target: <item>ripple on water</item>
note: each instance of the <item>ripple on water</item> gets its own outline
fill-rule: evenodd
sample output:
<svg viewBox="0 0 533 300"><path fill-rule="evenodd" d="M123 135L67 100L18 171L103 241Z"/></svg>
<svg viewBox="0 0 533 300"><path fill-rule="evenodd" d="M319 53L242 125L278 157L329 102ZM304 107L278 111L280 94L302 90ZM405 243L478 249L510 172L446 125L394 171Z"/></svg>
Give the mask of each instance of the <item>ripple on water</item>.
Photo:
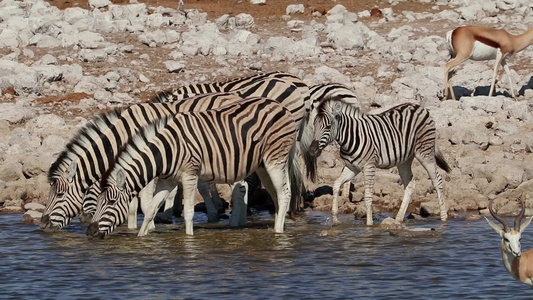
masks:
<svg viewBox="0 0 533 300"><path fill-rule="evenodd" d="M85 227L78 223L67 227L63 232L45 233L35 225L20 224L21 214L0 214L0 249L3 257L0 266L0 296L49 298L66 297L73 298L102 297L109 294L117 297L164 298L229 298L242 297L267 298L282 297L286 298L321 297L335 298L374 297L390 297L459 298L464 299L497 298L530 299L530 288L513 280L506 272L501 262L498 237L483 220L477 221L450 220L444 227L437 220L409 222L409 226L434 227L445 233L440 237L405 238L391 236L386 232L362 226L360 221L352 221L347 217L342 218L343 224L334 227L335 235L319 236L323 229L332 229L326 213L311 213L302 220L288 224L286 234L274 234L271 216L256 220L249 228L229 229L224 224L197 228L194 236L185 236L182 224L166 225L146 237L137 238L134 231L122 230L104 240L85 237ZM533 248L533 235L526 231L523 236L523 248Z"/></svg>

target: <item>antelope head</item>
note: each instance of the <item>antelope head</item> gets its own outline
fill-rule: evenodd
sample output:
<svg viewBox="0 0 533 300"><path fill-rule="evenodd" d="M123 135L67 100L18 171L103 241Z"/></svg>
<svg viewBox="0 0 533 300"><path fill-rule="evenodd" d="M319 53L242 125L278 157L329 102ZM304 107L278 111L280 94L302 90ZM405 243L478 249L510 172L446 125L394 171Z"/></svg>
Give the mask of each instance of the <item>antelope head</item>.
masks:
<svg viewBox="0 0 533 300"><path fill-rule="evenodd" d="M493 209L492 204L493 200L489 200L489 210L492 216L503 225L503 228L497 224L485 217L490 226L502 237L502 250L513 256L517 258L521 258L521 247L520 243L521 239L521 235L525 228L530 224L533 217L527 219L522 225L520 224L524 216L525 210L525 204L523 200L521 200L521 210L515 219L514 226L515 227L511 228L508 222L502 217L495 213Z"/></svg>

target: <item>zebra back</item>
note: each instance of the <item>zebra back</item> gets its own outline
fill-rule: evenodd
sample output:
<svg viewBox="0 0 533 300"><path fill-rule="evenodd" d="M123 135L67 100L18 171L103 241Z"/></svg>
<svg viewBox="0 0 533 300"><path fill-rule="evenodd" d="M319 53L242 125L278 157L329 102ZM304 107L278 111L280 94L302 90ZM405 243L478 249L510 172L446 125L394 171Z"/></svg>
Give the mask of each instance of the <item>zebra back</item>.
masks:
<svg viewBox="0 0 533 300"><path fill-rule="evenodd" d="M169 90L161 92L152 98L152 102L158 102L160 103L176 101L203 94L227 92L245 88L256 82L271 79L280 79L284 81L293 83L298 88L303 89L302 94L303 99L309 97L309 89L298 77L291 74L279 71L275 71L273 72L255 74L251 76L241 77L224 81L211 83L195 84L182 87L173 90Z"/></svg>

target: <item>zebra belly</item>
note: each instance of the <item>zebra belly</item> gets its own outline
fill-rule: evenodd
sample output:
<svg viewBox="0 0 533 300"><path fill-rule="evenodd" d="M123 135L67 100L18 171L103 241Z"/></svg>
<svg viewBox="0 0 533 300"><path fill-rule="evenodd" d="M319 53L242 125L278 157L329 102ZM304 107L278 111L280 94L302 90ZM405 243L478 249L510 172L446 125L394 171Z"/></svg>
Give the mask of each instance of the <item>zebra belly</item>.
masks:
<svg viewBox="0 0 533 300"><path fill-rule="evenodd" d="M470 58L472 60L478 61L495 59L497 54L498 48L495 48L482 43L478 41L475 41L473 49Z"/></svg>

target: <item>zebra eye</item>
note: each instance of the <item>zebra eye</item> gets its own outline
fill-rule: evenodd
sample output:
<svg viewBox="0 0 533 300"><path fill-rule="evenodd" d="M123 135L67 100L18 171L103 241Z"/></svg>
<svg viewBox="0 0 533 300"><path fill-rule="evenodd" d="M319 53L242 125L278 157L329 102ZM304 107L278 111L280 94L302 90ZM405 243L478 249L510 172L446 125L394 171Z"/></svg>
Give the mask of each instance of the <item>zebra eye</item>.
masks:
<svg viewBox="0 0 533 300"><path fill-rule="evenodd" d="M65 194L66 193L57 193L57 198L63 198Z"/></svg>

